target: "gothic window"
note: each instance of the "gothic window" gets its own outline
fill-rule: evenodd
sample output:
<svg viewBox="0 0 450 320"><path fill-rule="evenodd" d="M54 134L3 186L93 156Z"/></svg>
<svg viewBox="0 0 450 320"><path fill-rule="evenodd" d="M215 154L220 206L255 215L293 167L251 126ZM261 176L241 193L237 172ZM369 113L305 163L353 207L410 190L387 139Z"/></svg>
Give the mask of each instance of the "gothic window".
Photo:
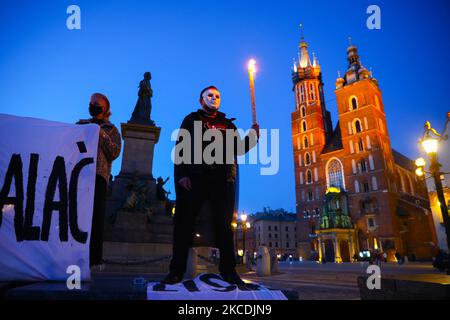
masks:
<svg viewBox="0 0 450 320"><path fill-rule="evenodd" d="M309 147L309 143L308 138L306 135L304 138L304 148L308 148Z"/></svg>
<svg viewBox="0 0 450 320"><path fill-rule="evenodd" d="M300 96L301 102L304 102L305 100L305 94L304 85L303 83L300 87Z"/></svg>
<svg viewBox="0 0 450 320"><path fill-rule="evenodd" d="M310 95L310 100L315 100L315 93L314 86L311 82L309 87Z"/></svg>
<svg viewBox="0 0 450 320"><path fill-rule="evenodd" d="M351 106L351 110L356 110L358 108L358 104L357 99L356 97L352 97L350 100Z"/></svg>
<svg viewBox="0 0 450 320"><path fill-rule="evenodd" d="M312 175L312 174L311 170L307 170L307 175L306 173L307 177L307 183L310 184L311 184L313 180Z"/></svg>
<svg viewBox="0 0 450 320"><path fill-rule="evenodd" d="M304 117L306 116L306 108L307 107L303 106L301 108L301 116Z"/></svg>
<svg viewBox="0 0 450 320"><path fill-rule="evenodd" d="M311 158L309 153L307 152L305 155L305 164L309 166L311 163Z"/></svg>
<svg viewBox="0 0 450 320"><path fill-rule="evenodd" d="M303 120L301 124L301 126L302 132L306 132L307 130L307 125L305 120Z"/></svg>
<svg viewBox="0 0 450 320"><path fill-rule="evenodd" d="M366 162L363 158L359 163L361 173L363 173L367 172L366 163Z"/></svg>
<svg viewBox="0 0 450 320"><path fill-rule="evenodd" d="M364 151L364 147L363 140L360 138L359 137L358 143L358 147L360 152L363 152Z"/></svg>
<svg viewBox="0 0 450 320"><path fill-rule="evenodd" d="M313 201L314 200L313 196L313 192L311 191L309 191L308 194L308 201Z"/></svg>
<svg viewBox="0 0 450 320"><path fill-rule="evenodd" d="M355 134L356 133L360 133L362 130L362 128L360 120L356 120L354 123Z"/></svg>
<svg viewBox="0 0 450 320"><path fill-rule="evenodd" d="M344 175L343 168L341 164L337 159L332 159L329 163L327 167L328 179L328 187L337 187L343 189L344 189Z"/></svg>

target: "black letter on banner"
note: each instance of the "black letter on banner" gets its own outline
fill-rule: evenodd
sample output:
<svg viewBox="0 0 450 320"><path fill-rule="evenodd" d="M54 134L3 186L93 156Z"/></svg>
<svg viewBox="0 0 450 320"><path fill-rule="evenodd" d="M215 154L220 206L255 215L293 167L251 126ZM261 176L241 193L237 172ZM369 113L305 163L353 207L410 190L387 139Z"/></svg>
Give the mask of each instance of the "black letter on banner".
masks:
<svg viewBox="0 0 450 320"><path fill-rule="evenodd" d="M78 226L77 203L78 180L81 170L86 166L95 162L93 158L85 158L76 164L71 174L70 184L69 189L69 218L70 230L72 235L75 240L81 243L86 243L88 237L88 233L80 230Z"/></svg>
<svg viewBox="0 0 450 320"><path fill-rule="evenodd" d="M187 280L182 283L186 289L190 292L198 292L200 291L193 280Z"/></svg>
<svg viewBox="0 0 450 320"><path fill-rule="evenodd" d="M68 241L68 216L67 212L68 206L67 183L67 179L65 169L65 162L63 157L59 156L55 160L52 171L50 175L46 191L44 208L43 213L43 218L41 238L42 241L48 241L53 211L59 211L59 236L61 241ZM56 191L57 183L59 191L60 201L53 201Z"/></svg>
<svg viewBox="0 0 450 320"><path fill-rule="evenodd" d="M24 199L23 184L22 162L21 158L19 154L13 154L10 161L5 177L3 186L0 192L0 209L2 212L0 212L0 228L2 223L3 206L8 205L14 205L15 214L14 221L15 231L16 235L16 239L18 242L23 241L23 203ZM13 176L15 183L15 197L8 197L10 190Z"/></svg>
<svg viewBox="0 0 450 320"><path fill-rule="evenodd" d="M30 159L30 163L28 172L27 193L27 198L25 212L24 235L24 240L39 240L40 227L32 225L35 208L35 196L37 176L38 163L39 159L39 154L31 154Z"/></svg>
<svg viewBox="0 0 450 320"><path fill-rule="evenodd" d="M222 278L215 274L204 274L199 277L199 278L201 281L213 287L218 288L222 288L225 290L212 289L215 291L222 292L226 292L233 291L237 288L236 285L232 285L225 287L219 284L212 281L211 280L211 279L215 279L219 280L224 281Z"/></svg>

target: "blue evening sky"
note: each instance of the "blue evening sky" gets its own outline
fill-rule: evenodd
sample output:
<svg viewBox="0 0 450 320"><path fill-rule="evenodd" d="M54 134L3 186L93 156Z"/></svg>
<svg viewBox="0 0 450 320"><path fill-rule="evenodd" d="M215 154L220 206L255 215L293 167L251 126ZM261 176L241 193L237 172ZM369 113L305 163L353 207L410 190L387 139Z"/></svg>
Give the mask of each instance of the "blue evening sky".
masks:
<svg viewBox="0 0 450 320"><path fill-rule="evenodd" d="M392 146L406 155L415 158L419 152L416 142L421 134L423 122L428 119L441 131L445 118L445 114L450 108L450 91L448 77L450 70L449 52L450 6L448 0L418 1L368 1L364 0L318 1L113 1L62 0L58 1L2 1L0 8L0 112L72 123L81 118L86 118L89 97L92 92L103 92L109 97L113 113L111 120L118 126L129 119L136 102L138 84L145 71L152 71L154 92L152 117L162 129L160 140L155 149L154 176L172 177L168 187L174 193L170 135L180 124L184 116L198 107L198 93L204 87L214 83L222 92L222 111L235 118L238 127L247 128L252 124L246 63L251 56L257 60L259 69L256 81L256 98L259 122L262 128L280 129L280 167L277 176L260 176L260 166L241 166L240 210L253 212L267 206L295 211L295 195L290 115L294 108L291 78L292 59L297 56L300 34L298 25L302 21L306 39L317 56L322 67L327 107L332 113L334 126L337 118L334 85L338 70L347 70L346 51L349 35L358 47L363 64L372 69L382 88ZM382 30L366 29L366 9L372 3L381 7ZM81 7L81 30L66 29L66 9L72 3ZM120 171L120 158L113 165L113 175Z"/></svg>

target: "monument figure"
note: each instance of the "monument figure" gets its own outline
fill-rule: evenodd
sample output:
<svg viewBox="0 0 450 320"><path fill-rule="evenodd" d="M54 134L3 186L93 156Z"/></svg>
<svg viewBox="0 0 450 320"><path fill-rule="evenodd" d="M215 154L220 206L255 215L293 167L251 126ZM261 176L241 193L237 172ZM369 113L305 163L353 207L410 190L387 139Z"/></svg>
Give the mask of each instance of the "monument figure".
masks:
<svg viewBox="0 0 450 320"><path fill-rule="evenodd" d="M144 72L144 79L140 81L139 85L138 98L136 105L132 114L132 116L128 123L140 124L145 125L154 125L154 121L151 120L151 113L152 105L151 100L153 96L153 92L150 81L152 77L150 72Z"/></svg>

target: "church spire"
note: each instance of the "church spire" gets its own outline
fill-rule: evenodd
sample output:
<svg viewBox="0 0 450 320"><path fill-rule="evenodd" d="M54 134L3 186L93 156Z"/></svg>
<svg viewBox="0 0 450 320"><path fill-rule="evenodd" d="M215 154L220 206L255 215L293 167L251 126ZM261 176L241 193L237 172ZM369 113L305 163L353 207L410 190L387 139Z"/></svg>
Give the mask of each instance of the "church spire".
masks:
<svg viewBox="0 0 450 320"><path fill-rule="evenodd" d="M305 40L303 33L303 26L304 25L300 24L301 36L301 41L299 46L300 50L300 57L299 64L301 68L305 68L311 66L311 62L308 51L308 46Z"/></svg>

